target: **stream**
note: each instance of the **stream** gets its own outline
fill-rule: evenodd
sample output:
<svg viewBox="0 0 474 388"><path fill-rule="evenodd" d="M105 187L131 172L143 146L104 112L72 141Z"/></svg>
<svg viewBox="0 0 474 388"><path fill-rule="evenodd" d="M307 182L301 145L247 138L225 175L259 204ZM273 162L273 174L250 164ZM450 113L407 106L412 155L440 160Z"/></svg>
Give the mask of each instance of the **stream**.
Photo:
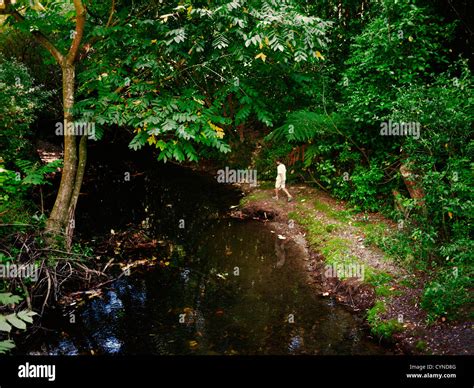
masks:
<svg viewBox="0 0 474 388"><path fill-rule="evenodd" d="M78 231L82 238L108 234L111 229L120 230L131 224L140 225L154 238L168 241L166 262L149 269L137 269L106 287L101 296L86 300L74 309L74 318L71 323L71 313L59 308L49 311L42 320L43 330L17 346L16 354L67 355L91 354L228 355L275 355L302 354L339 355L386 354L390 352L369 338L360 318L335 303L333 299L321 297L309 286L301 263L306 251L292 241L279 239L269 223L228 218L225 214L229 207L238 204L241 194L218 183L211 177L176 166L168 165L141 172L130 182L122 180L123 171L107 171L107 176L85 184L85 195L80 199ZM163 257L164 251L161 247L155 251L133 252L136 257Z"/></svg>

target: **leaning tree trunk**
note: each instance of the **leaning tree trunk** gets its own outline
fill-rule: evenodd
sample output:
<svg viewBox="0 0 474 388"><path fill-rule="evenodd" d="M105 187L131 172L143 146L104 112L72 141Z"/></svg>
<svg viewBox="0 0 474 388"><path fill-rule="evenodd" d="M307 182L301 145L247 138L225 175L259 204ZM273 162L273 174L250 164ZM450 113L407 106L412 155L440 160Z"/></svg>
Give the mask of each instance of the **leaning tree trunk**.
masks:
<svg viewBox="0 0 474 388"><path fill-rule="evenodd" d="M42 32L36 29L30 30L32 35L43 47L49 51L61 68L63 84L64 130L64 161L62 175L59 190L51 213L46 223L46 230L47 242L51 244L58 244L57 237L64 237L65 232L69 232L70 236L74 225L69 222L74 219L74 213L84 174L86 153L86 140L82 138L80 143L79 168L75 134L67 132L70 128L74 129L73 120L74 95L75 91L75 66L84 32L86 17L86 10L82 0L73 0L76 16L74 36L67 54L63 54ZM13 0L1 0L0 15L12 15L16 22L22 23L26 21L25 16L12 6ZM111 15L115 9L115 2L113 2ZM66 241L70 247L70 237Z"/></svg>
<svg viewBox="0 0 474 388"><path fill-rule="evenodd" d="M50 236L64 236L65 230L69 222L69 210L76 179L77 163L77 148L75 135L67 130L71 127L73 128L73 118L72 111L74 104L75 70L74 65L62 65L63 87L64 123L63 129L64 131L64 159L62 175L60 185L56 199L49 218L46 224L46 233Z"/></svg>
<svg viewBox="0 0 474 388"><path fill-rule="evenodd" d="M82 185L87 159L87 135L83 135L79 143L79 157L73 191L70 202L68 212L68 220L66 228L66 245L68 250L71 248L75 225L75 212L77 203Z"/></svg>

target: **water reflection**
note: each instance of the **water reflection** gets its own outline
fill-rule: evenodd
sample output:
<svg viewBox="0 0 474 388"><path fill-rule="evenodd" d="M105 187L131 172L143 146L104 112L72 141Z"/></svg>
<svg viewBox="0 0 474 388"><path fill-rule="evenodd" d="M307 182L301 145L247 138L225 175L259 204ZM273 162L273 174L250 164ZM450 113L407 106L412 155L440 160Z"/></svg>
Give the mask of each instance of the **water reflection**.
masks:
<svg viewBox="0 0 474 388"><path fill-rule="evenodd" d="M110 181L112 175L106 167L99 169L108 173L94 181L97 187L84 186L88 194L80 202L78 225L81 233L108 233L111 228L125 227L132 221L136 226L148 218L148 232L158 240L172 240L169 250L173 257L170 265L123 277L104 291L102 298L89 300L75 312L75 322L53 313L43 321L49 331L33 336L33 342L18 345L16 353L55 354L247 354L384 354L384 349L367 340L359 324L350 313L327 298L321 299L308 286L299 264L307 252L289 239L281 239L261 223L219 219L220 212L237 202L239 197L214 181L174 166L169 166L147 174L132 186ZM110 167L121 169L120 164L114 162ZM161 251L147 254L163 257ZM185 223L185 228L179 228L181 218ZM295 317L293 323L288 320L290 313Z"/></svg>
<svg viewBox="0 0 474 388"><path fill-rule="evenodd" d="M58 324L57 333L29 347L30 351L53 354L88 354L93 353L128 354L367 354L385 354L384 349L367 340L358 323L351 314L339 306L332 306L329 299L316 296L306 283L299 264L305 252L289 240L280 239L262 224L254 222L217 221L202 233L195 251L185 253L186 266L182 267L177 264L122 278L100 299L91 300L79 311L75 324Z"/></svg>
<svg viewBox="0 0 474 388"><path fill-rule="evenodd" d="M277 260L276 265L275 263L276 268L281 268L284 264L286 259L285 246L286 239L280 239L279 236L275 240L275 253Z"/></svg>

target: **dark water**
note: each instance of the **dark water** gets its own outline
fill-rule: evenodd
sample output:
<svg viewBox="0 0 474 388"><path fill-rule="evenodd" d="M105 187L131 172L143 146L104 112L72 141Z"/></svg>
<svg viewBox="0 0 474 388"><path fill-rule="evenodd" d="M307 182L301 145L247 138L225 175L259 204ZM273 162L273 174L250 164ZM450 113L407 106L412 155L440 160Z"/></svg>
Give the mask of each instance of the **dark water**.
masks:
<svg viewBox="0 0 474 388"><path fill-rule="evenodd" d="M245 355L266 354L387 354L386 350L368 339L357 318L330 299L320 297L307 285L301 264L305 251L289 240L283 240L271 231L271 224L265 225L256 221L241 221L218 217L220 207L230 205L215 193L215 183L196 175L190 176L174 168L161 172L152 181L154 185L142 201L144 208L137 213L148 219L149 231L157 236L175 237L169 265L162 265L150 270L138 270L116 282L99 297L88 301L74 311L75 322L71 324L69 312L51 313L44 319L46 330L18 348L20 353L43 354L235 354ZM184 219L186 228L178 228L178 221ZM155 255L159 258L164 253L157 251Z"/></svg>

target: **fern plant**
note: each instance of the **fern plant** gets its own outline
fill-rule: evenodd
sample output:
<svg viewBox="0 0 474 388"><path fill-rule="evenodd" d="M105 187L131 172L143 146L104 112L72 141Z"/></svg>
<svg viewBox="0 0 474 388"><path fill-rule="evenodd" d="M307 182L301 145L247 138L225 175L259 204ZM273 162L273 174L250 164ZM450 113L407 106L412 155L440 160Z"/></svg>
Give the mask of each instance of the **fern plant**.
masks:
<svg viewBox="0 0 474 388"><path fill-rule="evenodd" d="M16 160L16 164L26 176L23 178L22 183L24 185L37 185L52 184L45 179L45 175L46 175L55 171L62 165L62 160L56 160L45 165L41 165L40 163L35 163L31 161L27 160Z"/></svg>
<svg viewBox="0 0 474 388"><path fill-rule="evenodd" d="M289 114L284 125L276 129L266 136L265 140L270 141L275 141L279 142L285 140L289 142L310 142L319 138L325 138L338 133L338 126L340 126L343 120L341 116L334 114L329 115L304 110L300 111L296 111Z"/></svg>

